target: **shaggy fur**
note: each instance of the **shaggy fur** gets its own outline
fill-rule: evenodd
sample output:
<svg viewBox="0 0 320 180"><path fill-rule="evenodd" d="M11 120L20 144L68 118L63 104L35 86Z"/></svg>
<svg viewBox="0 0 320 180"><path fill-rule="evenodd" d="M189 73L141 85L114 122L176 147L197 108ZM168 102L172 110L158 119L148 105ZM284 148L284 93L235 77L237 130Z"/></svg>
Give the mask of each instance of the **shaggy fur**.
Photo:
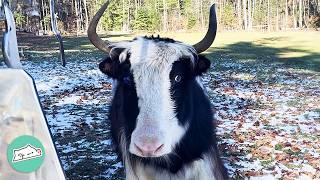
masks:
<svg viewBox="0 0 320 180"><path fill-rule="evenodd" d="M114 141L125 164L127 179L151 180L174 179L228 179L226 170L218 155L215 132L212 120L213 116L209 101L197 78L210 67L210 61L204 57L198 56L192 47L170 39L147 37L142 37L129 41L125 41L113 44L111 54L99 65L102 72L116 80L115 92L110 111L112 133ZM160 153L153 157L141 157L132 144L141 142L141 135L155 138L164 145Z"/></svg>

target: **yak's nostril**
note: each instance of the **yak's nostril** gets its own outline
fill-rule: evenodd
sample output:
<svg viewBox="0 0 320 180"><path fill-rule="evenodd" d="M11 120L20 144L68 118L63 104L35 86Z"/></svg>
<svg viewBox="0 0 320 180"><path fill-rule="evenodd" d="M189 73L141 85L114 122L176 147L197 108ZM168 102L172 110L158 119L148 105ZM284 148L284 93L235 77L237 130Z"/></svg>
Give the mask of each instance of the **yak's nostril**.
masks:
<svg viewBox="0 0 320 180"><path fill-rule="evenodd" d="M139 153L143 154L143 150L138 147L140 146L138 146L134 143L135 148L139 151Z"/></svg>
<svg viewBox="0 0 320 180"><path fill-rule="evenodd" d="M155 151L154 153L156 153L162 150L164 146L164 144L161 144Z"/></svg>

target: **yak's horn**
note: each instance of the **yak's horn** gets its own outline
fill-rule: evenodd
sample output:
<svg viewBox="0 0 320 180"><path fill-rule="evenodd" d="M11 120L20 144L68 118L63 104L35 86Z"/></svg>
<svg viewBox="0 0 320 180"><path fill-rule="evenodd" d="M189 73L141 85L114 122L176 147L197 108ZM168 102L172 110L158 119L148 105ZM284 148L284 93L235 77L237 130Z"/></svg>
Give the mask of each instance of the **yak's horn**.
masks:
<svg viewBox="0 0 320 180"><path fill-rule="evenodd" d="M215 39L217 30L217 21L215 9L215 4L213 4L210 9L209 27L207 33L203 39L201 41L194 45L193 46L197 52L199 54L205 51L211 46Z"/></svg>
<svg viewBox="0 0 320 180"><path fill-rule="evenodd" d="M111 45L109 41L103 41L98 35L96 31L97 25L101 17L107 8L111 0L106 0L106 1L103 5L95 15L92 19L88 28L87 34L88 32L88 37L92 44L97 48L102 51L109 53L111 49L107 46Z"/></svg>

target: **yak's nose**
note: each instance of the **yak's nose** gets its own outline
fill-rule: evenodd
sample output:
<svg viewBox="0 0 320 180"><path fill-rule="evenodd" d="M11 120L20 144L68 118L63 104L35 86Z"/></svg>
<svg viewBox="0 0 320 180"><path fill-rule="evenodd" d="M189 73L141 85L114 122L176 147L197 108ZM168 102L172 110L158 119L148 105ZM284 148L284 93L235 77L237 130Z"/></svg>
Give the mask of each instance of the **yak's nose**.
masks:
<svg viewBox="0 0 320 180"><path fill-rule="evenodd" d="M138 144L134 143L134 145L137 151L137 155L144 157L156 157L160 155L161 155L162 150L164 146L165 145L157 142L155 143L144 143Z"/></svg>
<svg viewBox="0 0 320 180"><path fill-rule="evenodd" d="M131 145L130 152L138 156L143 157L158 157L164 154L164 143L154 136L141 136L133 140Z"/></svg>

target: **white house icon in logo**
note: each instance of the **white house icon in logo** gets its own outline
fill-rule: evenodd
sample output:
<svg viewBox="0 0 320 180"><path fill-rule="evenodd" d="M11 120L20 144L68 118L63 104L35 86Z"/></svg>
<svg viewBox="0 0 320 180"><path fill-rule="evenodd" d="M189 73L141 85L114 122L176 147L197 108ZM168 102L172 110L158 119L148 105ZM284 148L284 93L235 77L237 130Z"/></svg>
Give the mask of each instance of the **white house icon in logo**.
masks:
<svg viewBox="0 0 320 180"><path fill-rule="evenodd" d="M14 163L18 162L32 159L37 158L42 156L42 152L41 148L37 148L29 144L27 144L27 145L21 148L17 149L13 149L13 158L12 162Z"/></svg>

